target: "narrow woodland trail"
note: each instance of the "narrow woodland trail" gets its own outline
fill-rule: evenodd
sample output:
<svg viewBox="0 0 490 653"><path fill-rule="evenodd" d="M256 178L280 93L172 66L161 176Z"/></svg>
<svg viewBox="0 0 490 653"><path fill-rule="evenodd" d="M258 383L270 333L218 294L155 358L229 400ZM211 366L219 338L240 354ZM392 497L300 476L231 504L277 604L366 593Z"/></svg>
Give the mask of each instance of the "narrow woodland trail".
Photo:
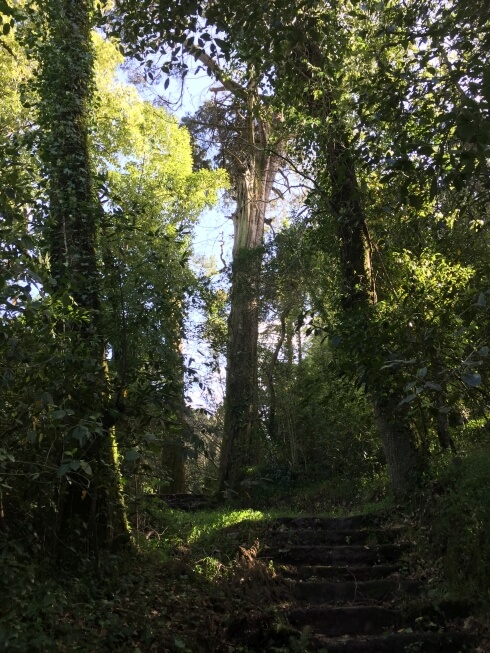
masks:
<svg viewBox="0 0 490 653"><path fill-rule="evenodd" d="M465 616L460 605L448 603L433 605L424 597L427 589L423 581L411 579L405 554L410 550L410 543L404 541L402 527L386 527L381 519L370 515L345 518L281 518L274 522L267 537L267 545L261 553L261 558L273 560L290 593L290 601L286 601L283 608L283 616L300 634L306 627L310 633L303 650L333 653L458 653L472 650L473 646L467 633L456 627L456 619ZM259 650L279 650L266 647Z"/></svg>

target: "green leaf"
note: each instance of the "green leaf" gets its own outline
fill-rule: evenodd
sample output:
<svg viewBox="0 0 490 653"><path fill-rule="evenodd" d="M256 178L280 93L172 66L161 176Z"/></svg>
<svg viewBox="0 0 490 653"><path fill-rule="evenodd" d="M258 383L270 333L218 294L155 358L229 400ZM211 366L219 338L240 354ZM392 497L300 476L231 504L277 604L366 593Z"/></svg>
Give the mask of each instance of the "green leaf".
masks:
<svg viewBox="0 0 490 653"><path fill-rule="evenodd" d="M484 293L481 292L478 297L478 299L476 303L477 306L484 307L486 306L486 299Z"/></svg>
<svg viewBox="0 0 490 653"><path fill-rule="evenodd" d="M66 291L62 296L61 301L64 308L66 308L72 305L72 299L68 293Z"/></svg>
<svg viewBox="0 0 490 653"><path fill-rule="evenodd" d="M79 443L82 448L88 439L89 439L90 433L87 427L82 425L78 425L72 429L71 433L71 437L79 442Z"/></svg>
<svg viewBox="0 0 490 653"><path fill-rule="evenodd" d="M464 383L471 387L477 387L481 385L482 380L480 374L476 372L465 372L460 376Z"/></svg>
<svg viewBox="0 0 490 653"><path fill-rule="evenodd" d="M424 379L427 374L428 370L427 366L422 368L420 368L417 372L417 378L420 379Z"/></svg>
<svg viewBox="0 0 490 653"><path fill-rule="evenodd" d="M53 405L53 399L52 395L48 392L43 392L40 399L43 404L46 405Z"/></svg>
<svg viewBox="0 0 490 653"><path fill-rule="evenodd" d="M57 410L56 410L50 413L50 417L54 420L61 419L66 416L67 412L65 410L61 409Z"/></svg>
<svg viewBox="0 0 490 653"><path fill-rule="evenodd" d="M417 396L417 394L409 394L411 395L407 395L405 398L400 401L398 405L400 406L406 403L408 403L414 400Z"/></svg>
<svg viewBox="0 0 490 653"><path fill-rule="evenodd" d="M187 647L186 646L182 639L175 637L174 639L174 643L177 648L183 650Z"/></svg>
<svg viewBox="0 0 490 653"><path fill-rule="evenodd" d="M63 463L57 470L57 476L61 478L62 477L66 475L70 470L70 463Z"/></svg>
<svg viewBox="0 0 490 653"><path fill-rule="evenodd" d="M140 453L136 450L130 450L125 453L125 460L130 461L135 461L139 459L140 457Z"/></svg>
<svg viewBox="0 0 490 653"><path fill-rule="evenodd" d="M426 388L431 389L439 392L442 391L442 386L434 382L430 381L429 381L424 384L425 389Z"/></svg>
<svg viewBox="0 0 490 653"><path fill-rule="evenodd" d="M92 476L93 474L90 464L83 460L79 460L81 469L87 474L87 475Z"/></svg>
<svg viewBox="0 0 490 653"><path fill-rule="evenodd" d="M485 346L481 348L478 353L482 356L485 357L490 353L490 348L487 346Z"/></svg>

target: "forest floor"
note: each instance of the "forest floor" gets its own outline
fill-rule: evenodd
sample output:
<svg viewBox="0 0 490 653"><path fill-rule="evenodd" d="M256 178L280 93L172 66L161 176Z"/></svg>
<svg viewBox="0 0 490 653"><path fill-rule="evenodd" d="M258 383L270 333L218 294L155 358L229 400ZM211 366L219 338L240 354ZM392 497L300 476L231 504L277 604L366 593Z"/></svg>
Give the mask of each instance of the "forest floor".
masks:
<svg viewBox="0 0 490 653"><path fill-rule="evenodd" d="M25 653L131 653L251 653L266 650L255 642L266 633L270 634L268 651L299 653L311 652L308 629L292 627L283 614L288 604L278 569L263 553L277 517L304 515L305 511L264 511L248 509L209 509L192 513L173 509L153 499L134 519L134 542L127 550L104 556L97 571L90 559L81 558L66 567L14 553L4 555L0 572L3 598L0 602L0 650ZM427 542L437 536L437 529L427 535L424 525L430 517L427 513L409 514L391 506L388 511L402 521L409 537L418 542L407 561L416 576L428 584L430 601L434 604L451 597L443 577L443 570L436 550L430 553ZM490 594L479 603L471 595L475 588L465 592L456 588L469 607L460 626L470 630L482 644L473 650L483 653L490 650L490 619L485 615L490 599ZM333 513L317 508L316 516ZM386 504L378 507L386 514Z"/></svg>
<svg viewBox="0 0 490 653"><path fill-rule="evenodd" d="M146 517L153 525L135 533L135 542L128 550L103 557L99 571L94 569L93 561L83 558L65 567L12 554L4 558L1 573L3 597L0 601L0 650L20 652L103 653L226 652L242 650L228 645L225 638L226 629L233 619L251 610L263 610L267 602L267 587L275 573L264 564L250 564L269 515L251 510L222 510L188 513L154 506Z"/></svg>

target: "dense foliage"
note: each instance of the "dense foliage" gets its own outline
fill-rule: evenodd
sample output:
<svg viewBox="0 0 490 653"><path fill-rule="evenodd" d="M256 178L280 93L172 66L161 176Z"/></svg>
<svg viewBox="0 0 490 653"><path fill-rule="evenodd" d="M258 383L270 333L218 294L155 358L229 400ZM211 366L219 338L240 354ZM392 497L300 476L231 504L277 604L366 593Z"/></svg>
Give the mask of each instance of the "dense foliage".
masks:
<svg viewBox="0 0 490 653"><path fill-rule="evenodd" d="M143 571L160 549L209 582L239 573L210 535L189 531L189 522L159 503L163 494L196 491L262 509L272 505L331 512L379 502L409 505L420 551L448 591L487 600L490 492L485 472L489 457L490 268L488 264L490 107L490 15L484 2L463 0L403 2L229 1L63 0L0 0L0 543L3 559L2 582L14 598L0 642L14 650L46 650L75 625L68 603L88 597L116 586L119 567L138 588L131 565ZM193 235L200 215L217 207L220 200L235 229L232 255L221 249L221 263L193 258ZM150 651L159 633L140 630L116 590L98 622L84 615L88 628L112 631L124 624L123 644ZM168 107L172 92L199 68L213 84L199 108L180 122ZM193 650L179 621L169 650ZM147 607L158 611L157 585L166 581L158 559L158 584L145 570L154 595ZM19 611L36 628L31 641L20 626L9 632ZM46 580L60 561L66 574L60 585ZM37 585L49 587L36 623ZM227 368L223 398L219 372ZM205 624L213 608L204 600ZM93 650L90 638L78 650ZM74 568L76 591L68 586ZM58 650L76 646L69 638ZM195 365L194 349L205 363Z"/></svg>

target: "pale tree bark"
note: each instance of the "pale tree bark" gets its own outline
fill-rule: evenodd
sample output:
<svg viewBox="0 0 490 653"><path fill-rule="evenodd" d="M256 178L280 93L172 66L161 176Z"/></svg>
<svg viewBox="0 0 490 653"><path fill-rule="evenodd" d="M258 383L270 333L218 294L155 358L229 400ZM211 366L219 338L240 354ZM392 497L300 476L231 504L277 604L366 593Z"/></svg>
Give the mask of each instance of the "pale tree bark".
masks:
<svg viewBox="0 0 490 653"><path fill-rule="evenodd" d="M270 148L270 136L271 124L264 120L257 119L250 110L248 140L241 168L233 175L236 189L236 209L233 217L234 229L234 238L227 350L227 373L225 403L224 432L221 454L219 476L219 492L238 492L248 466L255 461L254 435L257 429L257 383L258 369L257 352L259 317L260 285L265 218L279 164L279 158Z"/></svg>
<svg viewBox="0 0 490 653"><path fill-rule="evenodd" d="M254 437L258 430L257 400L258 366L257 356L260 290L265 218L275 179L280 166L281 142L276 133L280 122L277 116L266 117L252 72L247 86L243 86L232 79L211 56L195 46L186 45L187 51L203 64L222 85L216 92L224 91L236 100L230 104L240 118L236 128L236 138L229 139L233 150L226 153L227 169L234 188L235 210L233 215L234 235L233 257L231 269L230 310L228 322L227 355L227 371L224 410L224 428L218 479L218 494L229 496L239 494L241 482L246 474L246 468L256 461L257 449Z"/></svg>

